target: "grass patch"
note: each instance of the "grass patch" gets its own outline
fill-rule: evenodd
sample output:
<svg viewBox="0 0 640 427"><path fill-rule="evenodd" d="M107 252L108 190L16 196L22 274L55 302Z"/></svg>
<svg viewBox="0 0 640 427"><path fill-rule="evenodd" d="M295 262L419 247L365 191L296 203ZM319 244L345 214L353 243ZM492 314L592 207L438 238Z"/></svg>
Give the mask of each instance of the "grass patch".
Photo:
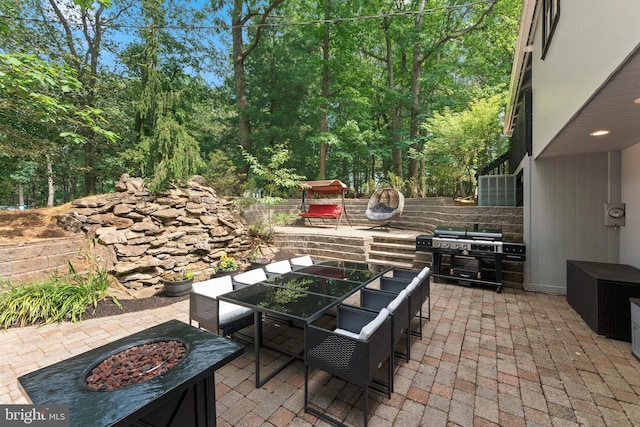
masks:
<svg viewBox="0 0 640 427"><path fill-rule="evenodd" d="M59 322L67 320L74 322L80 321L83 315L92 305L94 309L102 298L110 297L120 307L119 301L109 293L110 280L105 268L97 268L85 274L78 274L70 262L69 271L64 275L53 274L49 279L22 285L14 285L10 282L0 285L0 327L5 329L14 326L21 326Z"/></svg>

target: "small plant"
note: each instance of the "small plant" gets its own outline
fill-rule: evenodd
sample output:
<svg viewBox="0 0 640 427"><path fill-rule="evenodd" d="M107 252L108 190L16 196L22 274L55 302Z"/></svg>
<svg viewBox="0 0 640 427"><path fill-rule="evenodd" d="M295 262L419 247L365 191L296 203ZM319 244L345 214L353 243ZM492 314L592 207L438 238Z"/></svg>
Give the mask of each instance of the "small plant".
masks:
<svg viewBox="0 0 640 427"><path fill-rule="evenodd" d="M266 264L270 263L273 257L273 256L266 255L260 252L261 251L256 251L249 256L249 261L252 263L262 264Z"/></svg>
<svg viewBox="0 0 640 427"><path fill-rule="evenodd" d="M233 257L226 255L228 254L223 254L219 261L218 265L215 267L216 272L221 271L227 271L225 272L238 270L238 265L236 261Z"/></svg>
<svg viewBox="0 0 640 427"><path fill-rule="evenodd" d="M166 281L171 281L175 282L180 281L191 279L193 278L193 274L190 270L186 269L182 269L178 271L167 271L162 274L162 279Z"/></svg>
<svg viewBox="0 0 640 427"><path fill-rule="evenodd" d="M109 293L110 280L105 267L98 267L86 274L79 274L70 262L67 275L52 275L49 279L24 285L16 286L9 283L3 284L0 288L0 327L5 328L43 323L61 322L67 320L74 322L80 321L84 312L92 307L96 307L99 300L109 297L120 307L118 300Z"/></svg>

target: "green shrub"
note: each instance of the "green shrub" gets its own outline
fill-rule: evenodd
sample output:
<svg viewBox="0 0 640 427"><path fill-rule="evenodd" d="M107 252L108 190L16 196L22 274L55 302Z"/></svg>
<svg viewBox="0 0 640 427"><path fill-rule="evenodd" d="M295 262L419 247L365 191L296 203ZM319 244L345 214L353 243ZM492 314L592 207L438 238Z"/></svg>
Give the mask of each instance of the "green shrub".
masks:
<svg viewBox="0 0 640 427"><path fill-rule="evenodd" d="M76 322L81 320L82 316L91 305L95 308L100 300L108 296L120 307L118 300L109 293L109 278L105 268L98 268L86 274L78 274L70 262L68 274L61 276L55 274L46 280L18 286L8 283L2 285L0 291L0 327L5 328L45 323L60 322L66 320Z"/></svg>

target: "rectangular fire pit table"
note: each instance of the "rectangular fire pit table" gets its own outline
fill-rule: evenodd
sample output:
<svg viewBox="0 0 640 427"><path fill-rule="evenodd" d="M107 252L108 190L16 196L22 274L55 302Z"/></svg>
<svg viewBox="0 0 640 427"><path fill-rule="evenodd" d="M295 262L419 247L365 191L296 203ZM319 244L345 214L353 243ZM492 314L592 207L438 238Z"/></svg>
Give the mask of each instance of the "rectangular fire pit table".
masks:
<svg viewBox="0 0 640 427"><path fill-rule="evenodd" d="M302 322L305 326L318 318L372 281L381 276L386 270L379 272L365 271L367 264L358 263L358 270L354 266L338 268L331 263L318 270L310 267L277 276L250 286L244 287L219 296L220 300L248 307L254 311L254 324L255 378L256 388L259 388L294 360L300 358L303 351L285 353L282 349L277 350L289 357L284 363L264 378L260 379L260 348L262 344L262 326L263 314L268 314L290 321Z"/></svg>
<svg viewBox="0 0 640 427"><path fill-rule="evenodd" d="M70 426L84 427L89 426L145 426L161 427L177 426L210 427L216 425L214 371L245 353L244 347L235 342L176 320L172 320L52 365L19 377L18 381L23 393L35 404L56 404L69 405ZM93 368L109 357L135 346L174 339L186 346L186 356L171 369L143 382L118 389L95 391L86 385L85 379Z"/></svg>

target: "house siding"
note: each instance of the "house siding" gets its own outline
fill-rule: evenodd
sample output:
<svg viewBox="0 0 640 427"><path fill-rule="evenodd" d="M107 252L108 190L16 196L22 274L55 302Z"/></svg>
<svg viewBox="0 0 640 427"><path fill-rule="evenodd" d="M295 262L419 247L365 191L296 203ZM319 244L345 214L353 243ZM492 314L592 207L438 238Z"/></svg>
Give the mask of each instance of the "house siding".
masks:
<svg viewBox="0 0 640 427"><path fill-rule="evenodd" d="M590 154L539 159L535 161L527 158L524 163L525 184L524 193L524 235L527 246L524 285L525 289L560 294L566 294L566 259L619 263L619 240L620 230L604 226L604 205L620 187L620 153L596 153Z"/></svg>
<svg viewBox="0 0 640 427"><path fill-rule="evenodd" d="M640 167L640 144L637 144L623 151L622 160L622 181L621 190L622 194L621 201L626 204L626 211L625 226L621 227L620 246L620 262L640 269Z"/></svg>
<svg viewBox="0 0 640 427"><path fill-rule="evenodd" d="M581 1L562 1L559 22L544 61L540 59L542 19L538 19L534 41L535 47L532 66L533 80L533 157L537 158L572 117L636 47L640 36L640 0L579 0Z"/></svg>

